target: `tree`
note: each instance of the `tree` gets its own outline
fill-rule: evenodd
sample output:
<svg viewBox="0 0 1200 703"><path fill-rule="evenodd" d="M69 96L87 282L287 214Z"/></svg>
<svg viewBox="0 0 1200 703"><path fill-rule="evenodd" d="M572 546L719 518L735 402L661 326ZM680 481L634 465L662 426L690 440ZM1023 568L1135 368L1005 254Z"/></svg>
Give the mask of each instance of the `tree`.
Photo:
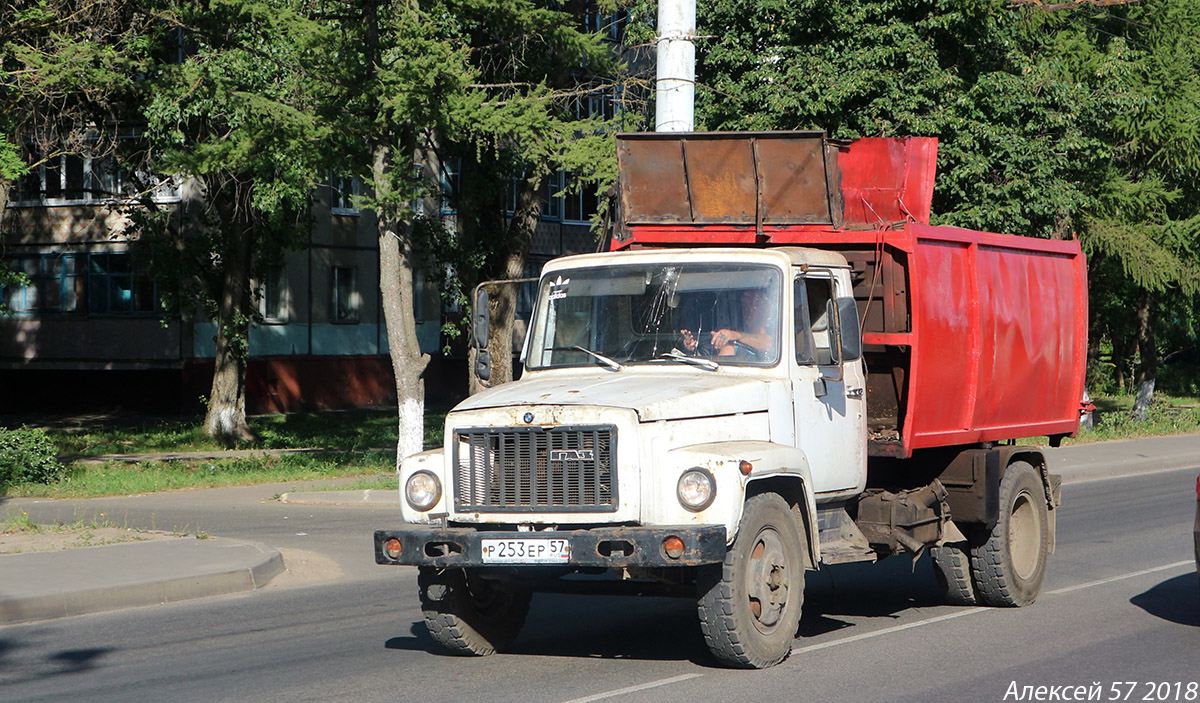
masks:
<svg viewBox="0 0 1200 703"><path fill-rule="evenodd" d="M1186 310L1200 299L1200 132L1200 49L1193 40L1200 27L1200 8L1181 0L1163 0L1108 9L1089 7L1047 22L1054 30L1046 51L1065 68L1064 74L1106 98L1107 109L1094 130L1110 148L1109 161L1096 170L1094 178L1095 205L1080 218L1080 237L1093 261L1092 299L1111 297L1110 291L1123 291L1121 306L1102 306L1095 334L1109 334L1115 362L1121 365L1138 350L1134 416L1145 420L1154 392L1159 356L1156 330L1175 319L1187 318ZM1173 300L1166 315L1158 301Z"/></svg>
<svg viewBox="0 0 1200 703"><path fill-rule="evenodd" d="M459 231L443 238L431 250L452 253L451 264L461 273L465 290L485 279L518 279L526 276L526 260L541 211L547 176L560 169L573 172L572 189L589 188L615 181L615 156L611 131L624 118L613 106L613 95L625 94L626 72L615 47L604 41L609 22L619 21L616 4L537 2L527 0L495 6L488 3L462 7L461 25L471 47L469 56L476 83L471 97L454 105L438 134L462 157L462 186L456 198ZM518 285L505 285L493 289L489 346L493 365L489 386L502 384L513 378L511 349Z"/></svg>
<svg viewBox="0 0 1200 703"><path fill-rule="evenodd" d="M186 185L181 217L162 211L146 198L131 213L166 292L169 308L187 316L198 308L216 322L214 377L204 422L205 432L226 442L253 438L246 420L245 387L249 327L253 316L251 281L256 269L278 261L284 249L297 244L309 225L307 215L311 190L324 174L329 157L324 145L334 126L321 115L328 107L325 80L315 78L329 69L331 39L322 26L304 13L304 6L284 0L232 0L226 3L166 4L156 14L176 30L178 60L159 64L146 82L147 97L142 109L158 170L180 177Z"/></svg>

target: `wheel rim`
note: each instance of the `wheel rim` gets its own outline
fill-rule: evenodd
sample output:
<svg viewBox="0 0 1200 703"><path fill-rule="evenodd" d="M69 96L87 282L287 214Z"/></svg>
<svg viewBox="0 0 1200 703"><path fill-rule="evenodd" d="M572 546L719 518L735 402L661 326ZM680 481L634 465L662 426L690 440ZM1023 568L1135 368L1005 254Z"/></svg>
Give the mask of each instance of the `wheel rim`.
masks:
<svg viewBox="0 0 1200 703"><path fill-rule="evenodd" d="M1040 557L1041 531L1042 527L1032 497L1023 491L1014 502L1009 523L1009 548L1014 572L1020 579L1027 580L1035 575Z"/></svg>
<svg viewBox="0 0 1200 703"><path fill-rule="evenodd" d="M779 625L787 606L791 566L788 562L787 554L782 537L774 528L766 527L758 533L748 555L745 581L748 606L755 627L763 633L774 631Z"/></svg>

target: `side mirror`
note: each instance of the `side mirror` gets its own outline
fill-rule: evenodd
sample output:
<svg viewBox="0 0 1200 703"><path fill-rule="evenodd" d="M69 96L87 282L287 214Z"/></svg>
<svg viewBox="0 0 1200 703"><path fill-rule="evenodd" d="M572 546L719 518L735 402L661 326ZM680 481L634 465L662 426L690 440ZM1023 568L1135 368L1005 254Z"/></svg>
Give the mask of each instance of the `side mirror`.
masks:
<svg viewBox="0 0 1200 703"><path fill-rule="evenodd" d="M836 299L837 314L834 319L839 323L837 335L842 361L853 361L859 359L862 353L862 344L860 332L860 323L857 305L853 297L844 297Z"/></svg>
<svg viewBox="0 0 1200 703"><path fill-rule="evenodd" d="M477 378L482 381L489 381L491 373L491 364L489 351L485 349L479 349L476 355L474 371Z"/></svg>
<svg viewBox="0 0 1200 703"><path fill-rule="evenodd" d="M474 346L481 350L486 350L490 331L490 317L489 296L485 287L479 287L476 291L472 311L472 334ZM490 374L490 362L489 364L489 376Z"/></svg>

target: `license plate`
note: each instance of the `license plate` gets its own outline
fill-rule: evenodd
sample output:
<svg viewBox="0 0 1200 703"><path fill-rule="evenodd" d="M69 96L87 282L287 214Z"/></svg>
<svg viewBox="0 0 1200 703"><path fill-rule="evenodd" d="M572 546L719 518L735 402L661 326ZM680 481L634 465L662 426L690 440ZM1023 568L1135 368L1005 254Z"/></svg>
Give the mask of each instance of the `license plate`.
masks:
<svg viewBox="0 0 1200 703"><path fill-rule="evenodd" d="M569 541L564 539L528 538L507 538L503 539L481 539L482 559L485 563L568 563L570 558Z"/></svg>

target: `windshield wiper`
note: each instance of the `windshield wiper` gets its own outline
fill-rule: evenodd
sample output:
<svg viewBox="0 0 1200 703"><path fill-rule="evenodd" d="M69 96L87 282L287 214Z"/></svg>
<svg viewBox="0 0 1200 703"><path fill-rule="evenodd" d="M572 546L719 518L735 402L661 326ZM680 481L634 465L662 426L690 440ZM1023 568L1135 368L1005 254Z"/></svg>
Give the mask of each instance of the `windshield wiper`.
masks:
<svg viewBox="0 0 1200 703"><path fill-rule="evenodd" d="M674 349L671 351L660 355L658 358L663 359L671 359L680 361L703 368L714 371L719 370L720 365L716 362L708 358L688 356Z"/></svg>
<svg viewBox="0 0 1200 703"><path fill-rule="evenodd" d="M548 349L551 351L578 351L587 354L614 371L620 371L623 367L620 363L609 357L579 345L573 345L564 347L552 347Z"/></svg>

